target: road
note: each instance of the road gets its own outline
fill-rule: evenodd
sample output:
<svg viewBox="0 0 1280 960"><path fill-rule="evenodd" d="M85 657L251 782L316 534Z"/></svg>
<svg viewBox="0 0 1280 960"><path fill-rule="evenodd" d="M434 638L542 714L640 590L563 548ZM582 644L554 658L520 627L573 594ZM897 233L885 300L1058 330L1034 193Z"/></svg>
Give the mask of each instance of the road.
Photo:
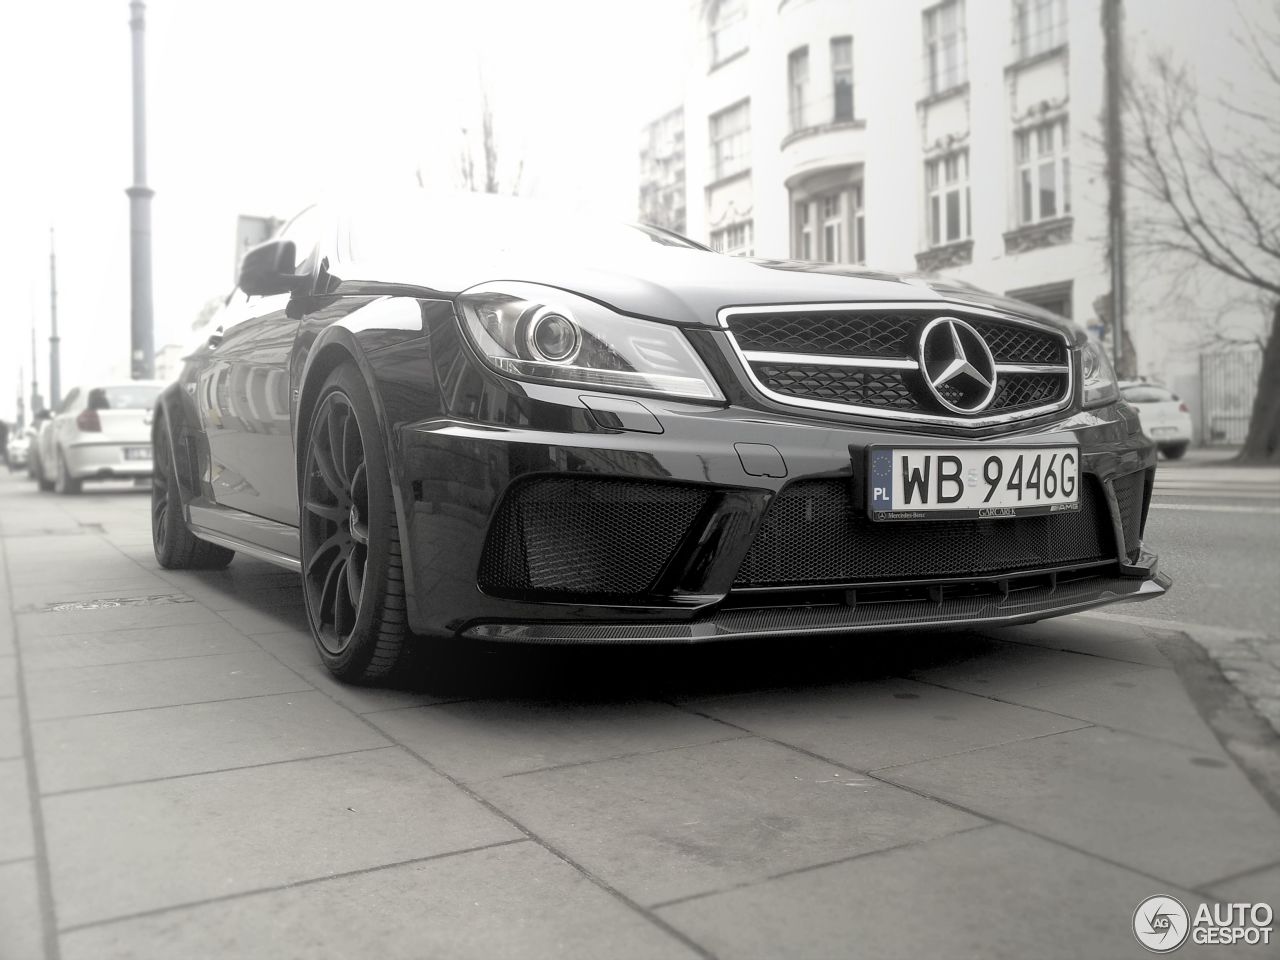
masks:
<svg viewBox="0 0 1280 960"><path fill-rule="evenodd" d="M1241 468L1223 464L1221 452L1192 450L1186 460L1158 464L1155 494L1146 532L1147 541L1161 557L1161 568L1175 578L1175 589L1159 602L1143 606L1141 616L1164 620L1237 628L1280 637L1280 470Z"/></svg>
<svg viewBox="0 0 1280 960"><path fill-rule="evenodd" d="M1248 724L1163 601L1012 629L665 649L481 649L422 658L419 676L394 688L357 688L336 683L321 669L305 629L296 577L242 558L220 573L159 571L150 552L146 494L111 488L72 498L40 494L19 478L0 478L0 958L505 957L1146 957L1131 931L1135 906L1156 892L1198 902L1280 900L1280 794L1247 758L1274 761L1276 740ZM1237 528L1215 520L1253 515L1158 508L1152 523L1169 536L1174 575L1198 592L1181 613L1250 625L1274 605L1239 586L1266 558L1236 561L1237 538L1256 532L1256 517ZM1238 577L1212 589L1206 569L1228 565ZM1185 945L1178 957L1249 955Z"/></svg>

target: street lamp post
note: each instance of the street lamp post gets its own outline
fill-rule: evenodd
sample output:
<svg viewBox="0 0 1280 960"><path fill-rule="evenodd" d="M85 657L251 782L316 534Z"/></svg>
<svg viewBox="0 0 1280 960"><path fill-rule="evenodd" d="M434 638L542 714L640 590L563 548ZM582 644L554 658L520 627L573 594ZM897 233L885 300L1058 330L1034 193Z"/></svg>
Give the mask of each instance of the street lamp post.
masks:
<svg viewBox="0 0 1280 960"><path fill-rule="evenodd" d="M144 48L145 24L145 5L143 0L132 0L130 25L132 32L133 130L133 184L125 191L130 199L131 307L131 370L133 379L151 379L154 374L153 313L151 271L151 227L150 204L154 191L146 185L145 53Z"/></svg>
<svg viewBox="0 0 1280 960"><path fill-rule="evenodd" d="M50 231L50 324L49 350L50 354L50 407L56 409L60 402L60 341L57 324L57 300L56 255L54 245L54 230L51 226Z"/></svg>

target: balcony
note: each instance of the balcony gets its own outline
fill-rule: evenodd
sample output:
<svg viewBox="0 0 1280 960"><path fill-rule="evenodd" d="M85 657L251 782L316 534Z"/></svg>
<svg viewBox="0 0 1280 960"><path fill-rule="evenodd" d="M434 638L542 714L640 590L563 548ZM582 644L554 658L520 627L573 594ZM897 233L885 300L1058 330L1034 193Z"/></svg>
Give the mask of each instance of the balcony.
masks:
<svg viewBox="0 0 1280 960"><path fill-rule="evenodd" d="M865 161L866 121L855 116L851 88L848 95L813 98L791 106L789 132L782 139L780 145L785 173L788 179L820 169Z"/></svg>

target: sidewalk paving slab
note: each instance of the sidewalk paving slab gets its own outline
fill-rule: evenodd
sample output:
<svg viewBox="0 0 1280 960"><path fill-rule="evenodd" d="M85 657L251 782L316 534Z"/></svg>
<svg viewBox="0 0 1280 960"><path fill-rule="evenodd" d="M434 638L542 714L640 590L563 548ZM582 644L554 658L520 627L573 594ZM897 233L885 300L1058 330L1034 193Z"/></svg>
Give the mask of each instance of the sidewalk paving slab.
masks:
<svg viewBox="0 0 1280 960"><path fill-rule="evenodd" d="M45 822L58 920L63 928L275 886L516 839L523 834L401 750L391 747L334 757L319 758L45 797Z"/></svg>
<svg viewBox="0 0 1280 960"><path fill-rule="evenodd" d="M0 656L0 698L16 698L17 690L16 656Z"/></svg>
<svg viewBox="0 0 1280 960"><path fill-rule="evenodd" d="M705 701L686 701L684 706L771 739L781 741L858 770L868 770L962 752L980 747L1079 728L1087 723L902 678L853 684L785 689L744 694Z"/></svg>
<svg viewBox="0 0 1280 960"><path fill-rule="evenodd" d="M387 738L316 691L301 692L35 722L33 729L40 784L45 794L329 755L389 745Z"/></svg>
<svg viewBox="0 0 1280 960"><path fill-rule="evenodd" d="M0 863L0 960L30 960L43 956L43 919L40 909L35 861L31 858L7 863Z"/></svg>
<svg viewBox="0 0 1280 960"><path fill-rule="evenodd" d="M1181 681L1171 668L1152 668L1128 671L1114 677L1032 687L1008 693L1006 698L1011 702L1072 717L1098 725L1176 743L1215 756L1223 755L1223 748L1192 702L1186 696Z"/></svg>
<svg viewBox="0 0 1280 960"><path fill-rule="evenodd" d="M1151 633L1140 625L1121 621L1109 622L1106 629L1100 629L1095 618L1099 613L1073 615L1032 624L1007 627L999 630L999 637L1002 641L1090 655L1109 659L1153 666L1169 666L1169 661L1160 650Z"/></svg>
<svg viewBox="0 0 1280 960"><path fill-rule="evenodd" d="M992 637L968 635L934 663L907 671L911 678L965 692L1005 699L1018 692L1033 688L1091 680L1116 678L1147 669L1145 665L1085 654L1003 641L996 631Z"/></svg>
<svg viewBox="0 0 1280 960"><path fill-rule="evenodd" d="M886 779L996 819L1044 835L1175 884L1193 888L1280 859L1280 830L1276 830L1276 815L1229 760L1131 734L1091 727L1034 740L1014 743L894 769L882 774Z"/></svg>
<svg viewBox="0 0 1280 960"><path fill-rule="evenodd" d="M35 843L31 818L31 803L28 787L28 778L24 758L0 761L0 862L32 857L35 853Z"/></svg>
<svg viewBox="0 0 1280 960"><path fill-rule="evenodd" d="M660 908L658 913L723 960L772 960L783 956L812 958L873 957L882 960L917 960L931 957L982 960L1075 960L1079 958L1140 958L1148 955L1133 936L1130 921L1134 907L1156 891L1149 878L1002 825L993 825L801 872L719 894ZM1213 956L1187 945L1178 951L1177 957ZM1189 897L1185 892L1167 887L1158 892Z"/></svg>
<svg viewBox="0 0 1280 960"><path fill-rule="evenodd" d="M14 697L2 697L0 701L0 760L17 758L23 755L22 734L18 699Z"/></svg>
<svg viewBox="0 0 1280 960"><path fill-rule="evenodd" d="M171 627L176 637L190 625L220 621L219 615L196 602L167 602L154 605L136 604L78 610L50 610L28 613L18 613L16 617L19 635L24 646L37 646L40 639L72 634L91 633L104 634L109 632L147 627ZM174 595L166 588L157 592L139 595L145 597Z"/></svg>
<svg viewBox="0 0 1280 960"><path fill-rule="evenodd" d="M310 634L295 630L254 636L253 641L262 649L292 670L313 687L343 706L358 714L438 703L453 698L406 686L360 686L344 683L334 678L322 664Z"/></svg>
<svg viewBox="0 0 1280 960"><path fill-rule="evenodd" d="M83 633L41 638L38 642L23 645L23 668L28 675L40 671L198 657L216 654L256 653L260 650L253 642L225 623L219 620L176 628L172 626L143 627L99 633Z"/></svg>
<svg viewBox="0 0 1280 960"><path fill-rule="evenodd" d="M275 659L259 651L43 670L26 676L29 709L32 721L248 697L303 691L310 686Z"/></svg>
<svg viewBox="0 0 1280 960"><path fill-rule="evenodd" d="M464 781L477 781L564 765L588 762L746 736L743 732L665 704L649 701L573 702L554 700L511 701L486 699L367 714L369 721L451 777Z"/></svg>
<svg viewBox="0 0 1280 960"><path fill-rule="evenodd" d="M318 957L377 958L381 960L445 960L449 958L595 960L691 959L699 954L543 849L527 841L409 864L74 931L63 938L63 960L222 960L229 957L270 957L274 960L313 960Z"/></svg>
<svg viewBox="0 0 1280 960"><path fill-rule="evenodd" d="M514 776L475 784L475 790L596 876L641 904L653 904L722 888L775 873L952 832L982 823L979 818L876 781L858 777L782 746L751 737Z"/></svg>

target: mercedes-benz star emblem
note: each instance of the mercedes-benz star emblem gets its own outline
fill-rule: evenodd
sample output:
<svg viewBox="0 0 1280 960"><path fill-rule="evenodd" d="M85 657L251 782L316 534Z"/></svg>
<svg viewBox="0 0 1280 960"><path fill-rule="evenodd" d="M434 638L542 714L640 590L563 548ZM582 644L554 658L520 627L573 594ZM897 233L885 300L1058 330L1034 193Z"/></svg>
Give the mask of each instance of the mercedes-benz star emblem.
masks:
<svg viewBox="0 0 1280 960"><path fill-rule="evenodd" d="M982 411L990 404L995 394L997 378L994 359L986 342L971 325L957 318L943 316L930 321L921 332L919 340L919 363L924 379L933 395L944 408L957 413L970 414Z"/></svg>

